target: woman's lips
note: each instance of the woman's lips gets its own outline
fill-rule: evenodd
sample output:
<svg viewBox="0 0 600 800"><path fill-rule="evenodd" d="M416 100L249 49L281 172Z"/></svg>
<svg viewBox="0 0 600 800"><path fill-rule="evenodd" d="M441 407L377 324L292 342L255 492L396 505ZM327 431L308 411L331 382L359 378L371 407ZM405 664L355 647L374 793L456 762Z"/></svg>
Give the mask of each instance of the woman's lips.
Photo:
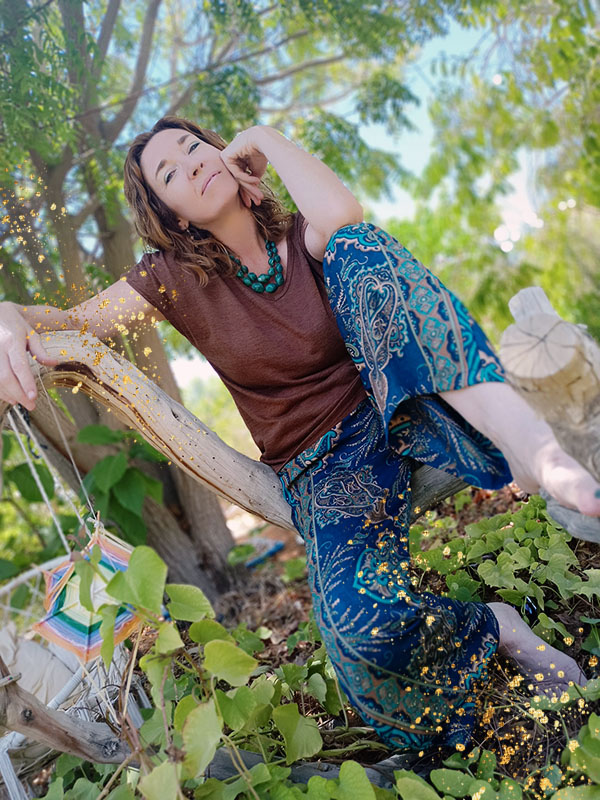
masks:
<svg viewBox="0 0 600 800"><path fill-rule="evenodd" d="M214 177L215 177L221 172L219 170L211 175L210 176L205 182L202 188L201 194L204 194L208 186Z"/></svg>

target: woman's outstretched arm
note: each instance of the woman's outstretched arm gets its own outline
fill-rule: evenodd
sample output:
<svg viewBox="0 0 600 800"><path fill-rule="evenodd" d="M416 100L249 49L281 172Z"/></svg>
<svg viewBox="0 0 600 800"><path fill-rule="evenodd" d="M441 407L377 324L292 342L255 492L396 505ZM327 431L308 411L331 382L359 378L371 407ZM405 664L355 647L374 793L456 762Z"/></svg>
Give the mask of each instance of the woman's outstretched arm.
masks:
<svg viewBox="0 0 600 800"><path fill-rule="evenodd" d="M353 194L328 166L289 140L276 130L266 126L255 126L240 133L221 153L221 157L227 167L242 187L246 188L255 201L259 200L258 185L269 161L279 175L300 211L308 222L305 240L308 249L315 258L322 260L327 243L334 232L345 225L357 223L363 220L363 209Z"/></svg>
<svg viewBox="0 0 600 800"><path fill-rule="evenodd" d="M49 356L43 345L43 333L56 330L82 330L99 338L104 338L119 331L120 326L140 325L145 321L158 321L164 318L162 314L139 295L124 280L120 280L97 295L78 305L66 310L44 305L20 306L11 302L0 302L0 399L12 404L20 403L30 410L34 408L37 395L36 385L29 363L28 352L44 365L53 366L58 362Z"/></svg>

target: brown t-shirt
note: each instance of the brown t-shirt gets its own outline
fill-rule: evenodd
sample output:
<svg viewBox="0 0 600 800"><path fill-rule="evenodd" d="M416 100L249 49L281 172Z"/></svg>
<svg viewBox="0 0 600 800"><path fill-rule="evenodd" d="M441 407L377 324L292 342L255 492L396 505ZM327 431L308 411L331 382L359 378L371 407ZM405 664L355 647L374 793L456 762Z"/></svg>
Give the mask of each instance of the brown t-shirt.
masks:
<svg viewBox="0 0 600 800"><path fill-rule="evenodd" d="M147 253L125 276L128 283L153 306L205 356L225 383L262 454L260 459L276 470L313 443L359 404L365 395L359 374L347 352L328 302L321 264L308 253L304 244L305 219L296 213L287 238L288 251L285 283L273 294L255 293L235 276L213 276L205 287L200 287L193 271L179 266L170 252Z"/></svg>

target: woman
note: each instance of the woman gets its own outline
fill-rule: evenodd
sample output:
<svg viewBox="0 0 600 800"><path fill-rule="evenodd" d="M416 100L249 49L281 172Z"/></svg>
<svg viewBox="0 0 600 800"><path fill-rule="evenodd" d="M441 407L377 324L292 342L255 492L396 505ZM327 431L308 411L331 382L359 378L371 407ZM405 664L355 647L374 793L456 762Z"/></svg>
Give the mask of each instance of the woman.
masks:
<svg viewBox="0 0 600 800"><path fill-rule="evenodd" d="M504 604L463 603L414 592L409 581L407 537L412 459L429 462L482 486L497 487L514 477L527 492L543 487L564 504L600 516L600 485L561 450L550 431L503 381L502 370L483 334L462 306L407 250L381 231L362 223L362 210L354 197L327 167L270 128L257 126L240 133L228 147L217 135L182 119L165 118L133 142L125 163L125 190L139 234L152 250L124 278L94 298L70 310L0 304L0 397L33 408L36 389L26 361L26 351L48 364L38 331L82 327L102 338L114 330L116 311L133 325L141 318L168 319L212 362L230 390L266 461L278 472L295 523L305 539L316 618L343 689L364 719L392 746L416 750L468 744L474 721L475 685L496 649L515 657L526 674L556 687L585 680L574 661L534 636L515 610ZM260 181L270 161L300 210L290 216Z"/></svg>

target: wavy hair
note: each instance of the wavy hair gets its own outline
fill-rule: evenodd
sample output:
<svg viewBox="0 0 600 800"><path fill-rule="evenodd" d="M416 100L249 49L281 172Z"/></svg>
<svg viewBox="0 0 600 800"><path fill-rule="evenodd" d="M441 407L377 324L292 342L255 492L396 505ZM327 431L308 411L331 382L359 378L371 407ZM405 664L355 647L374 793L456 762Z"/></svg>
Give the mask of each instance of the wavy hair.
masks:
<svg viewBox="0 0 600 800"><path fill-rule="evenodd" d="M140 162L143 150L153 136L166 129L183 129L220 150L225 149L226 143L215 131L203 129L188 120L172 116L164 116L150 130L135 137L128 151L124 166L124 190L127 201L132 211L135 227L145 246L157 250L171 252L179 264L194 271L202 286L206 285L211 274L232 275L239 268L232 260L226 246L208 231L192 225L184 232L179 228L177 217L147 184L142 173ZM266 240L281 241L290 226L292 216L268 186L261 180L260 188L265 196L260 205L253 204L250 209L260 233Z"/></svg>

